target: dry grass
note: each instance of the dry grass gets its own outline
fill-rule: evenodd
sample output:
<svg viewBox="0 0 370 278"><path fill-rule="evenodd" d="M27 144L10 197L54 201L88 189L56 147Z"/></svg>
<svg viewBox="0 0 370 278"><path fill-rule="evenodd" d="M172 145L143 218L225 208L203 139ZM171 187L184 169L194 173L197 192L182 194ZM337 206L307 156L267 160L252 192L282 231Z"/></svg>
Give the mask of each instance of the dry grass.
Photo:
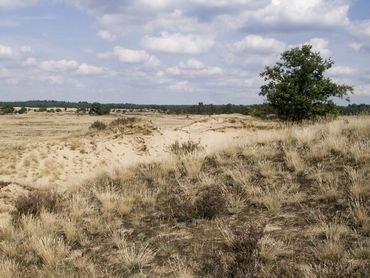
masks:
<svg viewBox="0 0 370 278"><path fill-rule="evenodd" d="M147 163L102 174L60 194L53 191L36 191L13 201L12 221L0 231L0 277L239 277L367 277L370 269L369 260L370 210L368 181L370 165L370 146L364 143L370 141L370 119L365 116L332 122L257 131L240 139L239 143L214 153L197 149L185 154L171 155L167 161Z"/></svg>

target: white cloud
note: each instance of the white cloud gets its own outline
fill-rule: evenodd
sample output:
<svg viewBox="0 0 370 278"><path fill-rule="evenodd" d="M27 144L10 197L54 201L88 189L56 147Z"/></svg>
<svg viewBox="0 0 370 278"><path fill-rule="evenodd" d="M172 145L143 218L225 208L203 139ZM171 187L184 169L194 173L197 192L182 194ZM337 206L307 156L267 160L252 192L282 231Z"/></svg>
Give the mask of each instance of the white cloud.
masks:
<svg viewBox="0 0 370 278"><path fill-rule="evenodd" d="M178 75L197 76L204 76L219 75L223 74L223 70L219 67L216 67L206 66L200 61L196 59L192 58L184 62L180 62L178 66L172 67L167 69L166 71L169 75L180 76Z"/></svg>
<svg viewBox="0 0 370 278"><path fill-rule="evenodd" d="M357 43L353 42L355 43L351 43L350 42L349 47L356 51L358 51L362 49L363 48L363 44L359 43Z"/></svg>
<svg viewBox="0 0 370 278"><path fill-rule="evenodd" d="M356 73L356 69L352 67L348 66L334 66L328 71L330 75L337 76L350 75L354 75L352 74Z"/></svg>
<svg viewBox="0 0 370 278"><path fill-rule="evenodd" d="M232 44L231 49L235 51L261 52L274 53L274 52L279 53L283 51L286 47L284 43L273 38L270 38L257 35L247 35L243 40L236 42Z"/></svg>
<svg viewBox="0 0 370 278"><path fill-rule="evenodd" d="M104 30L99 32L98 31L98 36L102 39L106 41L112 42L116 40L117 38L117 36L109 32L109 31Z"/></svg>
<svg viewBox="0 0 370 278"><path fill-rule="evenodd" d="M329 48L329 42L327 39L321 38L313 38L307 43L313 46L313 50L318 51L320 52L322 56L327 58L328 57L331 55L331 51Z"/></svg>
<svg viewBox="0 0 370 278"><path fill-rule="evenodd" d="M160 61L159 59L143 50L137 50L125 48L119 46L115 46L113 50L114 55L116 55L121 62L128 63L144 63L152 66L156 66L160 65Z"/></svg>
<svg viewBox="0 0 370 278"><path fill-rule="evenodd" d="M184 92L191 92L195 90L195 88L191 86L189 81L185 80L183 81L178 81L173 84L167 87L170 89L170 90Z"/></svg>
<svg viewBox="0 0 370 278"><path fill-rule="evenodd" d="M152 19L145 22L144 27L145 32L152 32L156 30L160 31L164 30L175 33L177 32L184 33L195 33L208 34L214 32L212 24L209 22L200 21L195 17L190 15L186 15L183 11L179 9L175 9L175 10L165 14L161 14Z"/></svg>
<svg viewBox="0 0 370 278"><path fill-rule="evenodd" d="M33 66L37 65L37 59L32 57L30 57L26 59L23 63L24 66Z"/></svg>
<svg viewBox="0 0 370 278"><path fill-rule="evenodd" d="M354 42L355 43L351 43L350 42L349 47L358 52L370 52L370 44L368 45L364 43L360 43Z"/></svg>
<svg viewBox="0 0 370 278"><path fill-rule="evenodd" d="M3 45L0 44L0 59L5 58L13 58L15 56L15 52L11 47Z"/></svg>
<svg viewBox="0 0 370 278"><path fill-rule="evenodd" d="M365 38L363 37L370 38L370 20L364 20L362 21L357 21L352 23L349 29L351 32L351 33L360 38Z"/></svg>
<svg viewBox="0 0 370 278"><path fill-rule="evenodd" d="M368 97L370 97L370 84L364 84L356 86L355 87L355 93L356 95L360 95Z"/></svg>
<svg viewBox="0 0 370 278"><path fill-rule="evenodd" d="M109 59L113 57L115 55L111 52L103 52L101 53L97 53L96 56L98 59Z"/></svg>
<svg viewBox="0 0 370 278"><path fill-rule="evenodd" d="M75 72L76 74L83 75L98 75L103 73L104 71L104 69L100 67L92 66L84 63L82 64L81 64Z"/></svg>
<svg viewBox="0 0 370 278"><path fill-rule="evenodd" d="M146 48L157 51L172 53L198 54L206 52L212 47L215 43L214 39L206 36L195 35L189 34L182 34L178 33L170 34L166 32L162 32L160 37L149 36L145 36L142 41L142 45Z"/></svg>
<svg viewBox="0 0 370 278"><path fill-rule="evenodd" d="M52 75L50 76L45 76L40 78L40 79L48 82L52 85L63 85L65 82L65 80L63 76L57 75Z"/></svg>
<svg viewBox="0 0 370 278"><path fill-rule="evenodd" d="M204 64L200 61L194 58L192 58L184 62L180 62L180 66L181 68L190 69L203 69L205 68Z"/></svg>
<svg viewBox="0 0 370 278"><path fill-rule="evenodd" d="M0 0L0 9L10 9L15 8L24 7L36 4L39 1L37 0Z"/></svg>
<svg viewBox="0 0 370 278"><path fill-rule="evenodd" d="M64 60L53 60L43 61L40 65L40 66L43 70L50 71L65 71L72 70L78 68L79 64L77 61L73 60L68 60L62 59Z"/></svg>
<svg viewBox="0 0 370 278"><path fill-rule="evenodd" d="M239 29L263 28L276 29L288 31L306 28L311 30L321 28L328 28L342 26L347 26L350 22L347 16L351 2L350 0L312 0L308 1L296 0L272 0L270 3L262 8L255 10L248 9L241 13L237 16L233 15L227 15L220 18L221 22L229 26L229 27Z"/></svg>
<svg viewBox="0 0 370 278"><path fill-rule="evenodd" d="M33 47L27 46L22 46L19 51L21 54L30 54L34 53L33 49L31 48Z"/></svg>
<svg viewBox="0 0 370 278"><path fill-rule="evenodd" d="M363 21L359 21L353 22L349 28L350 33L356 37L358 41L353 43L349 44L349 47L359 52L370 52L370 20L361 20Z"/></svg>

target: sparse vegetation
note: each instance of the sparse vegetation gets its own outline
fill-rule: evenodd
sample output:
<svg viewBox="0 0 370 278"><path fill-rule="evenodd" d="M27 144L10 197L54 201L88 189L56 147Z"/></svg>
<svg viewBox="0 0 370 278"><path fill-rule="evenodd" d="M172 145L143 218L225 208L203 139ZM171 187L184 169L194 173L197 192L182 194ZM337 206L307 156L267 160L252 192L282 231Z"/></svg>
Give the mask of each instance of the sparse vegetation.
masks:
<svg viewBox="0 0 370 278"><path fill-rule="evenodd" d="M171 160L148 162L102 174L77 186L71 187L61 194L48 190L37 189L14 200L12 219L0 232L0 276L11 277L249 277L367 277L370 269L369 257L370 211L368 180L370 176L370 121L368 117L355 117L320 123L256 131L249 137L241 137L240 142L212 153L207 152L194 142L175 143ZM134 118L121 118L107 125L107 129L126 131L128 127L133 127L142 122Z"/></svg>
<svg viewBox="0 0 370 278"><path fill-rule="evenodd" d="M104 123L100 121L95 121L95 122L91 124L90 129L103 130L107 128L107 125Z"/></svg>
<svg viewBox="0 0 370 278"><path fill-rule="evenodd" d="M180 143L181 142L177 141L169 146L170 151L175 154L180 156L183 155L188 155L202 150L203 148L200 144L199 142L194 142L190 140L188 140L188 141Z"/></svg>

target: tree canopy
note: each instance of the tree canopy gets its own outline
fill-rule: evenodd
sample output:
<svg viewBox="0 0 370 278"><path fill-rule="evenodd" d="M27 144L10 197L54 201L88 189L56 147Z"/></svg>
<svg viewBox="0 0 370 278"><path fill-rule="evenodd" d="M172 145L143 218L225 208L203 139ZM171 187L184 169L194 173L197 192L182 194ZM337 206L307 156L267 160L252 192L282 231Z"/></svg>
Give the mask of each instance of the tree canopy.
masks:
<svg viewBox="0 0 370 278"><path fill-rule="evenodd" d="M283 52L279 61L272 67L267 66L260 76L269 83L262 85L260 95L265 96L267 100L276 110L279 118L291 121L300 121L330 114L337 114L338 110L332 99L334 97L342 98L353 92L353 87L344 84L340 85L335 83L329 78L324 76L324 72L332 67L334 63L331 59L323 59L319 52L314 52L311 45L304 45Z"/></svg>
<svg viewBox="0 0 370 278"><path fill-rule="evenodd" d="M111 110L111 107L109 105L97 103L92 103L89 113L89 114L102 115L110 114Z"/></svg>

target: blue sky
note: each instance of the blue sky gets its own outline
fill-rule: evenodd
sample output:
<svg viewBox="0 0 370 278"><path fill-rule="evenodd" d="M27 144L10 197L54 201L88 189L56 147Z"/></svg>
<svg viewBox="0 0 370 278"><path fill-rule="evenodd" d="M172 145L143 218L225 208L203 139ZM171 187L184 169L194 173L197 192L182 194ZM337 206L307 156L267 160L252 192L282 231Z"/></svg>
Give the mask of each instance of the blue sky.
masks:
<svg viewBox="0 0 370 278"><path fill-rule="evenodd" d="M247 104L260 103L264 100L258 96L259 88L263 82L258 76L266 65L274 65L281 52L291 47L309 43L325 57L331 57L336 63L328 75L337 82L354 85L355 93L351 98L353 103L370 103L370 1L364 0L147 0L0 0L0 100L54 99L58 100L174 104L190 104L200 102L220 104L225 103Z"/></svg>

